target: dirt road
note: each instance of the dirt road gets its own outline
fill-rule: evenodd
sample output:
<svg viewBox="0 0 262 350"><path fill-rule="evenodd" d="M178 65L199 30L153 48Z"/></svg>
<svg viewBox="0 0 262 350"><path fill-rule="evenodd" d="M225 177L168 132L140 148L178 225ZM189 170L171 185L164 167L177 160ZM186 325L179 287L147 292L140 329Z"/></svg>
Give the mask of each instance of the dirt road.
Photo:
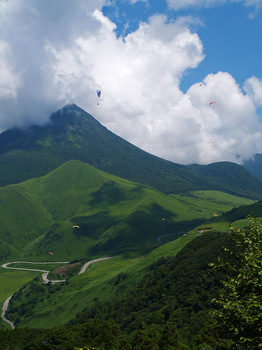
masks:
<svg viewBox="0 0 262 350"><path fill-rule="evenodd" d="M84 264L84 265L80 271L79 274L80 274L84 273L86 269L90 264L95 263L101 261L110 259L112 257L105 257L107 258L103 258L92 260Z"/></svg>
<svg viewBox="0 0 262 350"><path fill-rule="evenodd" d="M5 300L2 311L1 317L3 320L4 321L8 323L13 329L15 328L14 324L9 320L5 318L5 314L10 300L12 297L12 295L10 296Z"/></svg>

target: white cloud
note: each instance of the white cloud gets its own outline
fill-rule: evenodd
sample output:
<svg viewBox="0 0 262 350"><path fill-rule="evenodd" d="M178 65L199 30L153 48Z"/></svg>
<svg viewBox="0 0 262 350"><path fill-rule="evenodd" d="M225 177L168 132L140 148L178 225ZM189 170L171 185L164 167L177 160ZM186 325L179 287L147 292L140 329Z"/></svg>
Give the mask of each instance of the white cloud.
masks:
<svg viewBox="0 0 262 350"><path fill-rule="evenodd" d="M253 100L250 95L245 95L230 74L221 72L208 75L201 84L194 84L185 95L179 88L180 80L186 70L197 66L204 58L202 44L197 34L191 33L183 21L167 22L164 16L153 16L148 23L141 23L138 30L128 35L124 41L115 37L113 24L98 11L94 15L103 25L95 35L79 39L75 48L55 53L59 63L56 67L57 75L61 80L62 91L66 91L70 97L82 75L81 85L86 97L81 92L75 97L78 103L114 132L147 151L167 159L180 163L208 163L221 160L235 161L248 158L261 146L261 127L258 122ZM98 108L95 102L96 97L94 92L97 87L102 89L102 100ZM210 106L211 101L217 102Z"/></svg>
<svg viewBox="0 0 262 350"><path fill-rule="evenodd" d="M254 101L257 106L261 106L262 104L262 80L258 79L259 78L252 76L254 77L248 78L244 86L245 91L252 97Z"/></svg>
<svg viewBox="0 0 262 350"><path fill-rule="evenodd" d="M71 46L75 42L76 38L88 32L97 30L100 25L92 16L90 12L96 9L93 1L77 0L73 2L69 0L58 1L48 0L43 1L35 0L28 0L24 2L17 0L0 0L0 70L1 74L0 97L0 130L16 125L21 126L37 120L38 122L45 121L47 117L54 109L62 106L63 102L58 100L59 94L53 79L52 63L53 57L46 48L51 44L60 49ZM104 1L96 1L96 6L102 5Z"/></svg>
<svg viewBox="0 0 262 350"><path fill-rule="evenodd" d="M208 163L221 160L237 161L236 156L244 159L253 155L261 146L262 132L255 109L261 95L261 81L254 77L246 82L246 95L229 73L209 74L202 83L193 84L185 94L179 88L181 79L188 69L196 68L204 58L202 42L196 33L190 32L190 25L195 21L190 17L179 18L175 21L168 21L165 16L159 15L151 17L147 23L141 23L138 29L123 38L116 38L115 25L99 11L104 1L95 3L101 5L96 8L93 1L82 0L74 1L66 0L62 2L50 0L46 1L44 6L42 0L27 0L26 6L17 0L10 0L6 2L2 0L0 4L0 71L2 79L0 86L0 129L32 122L42 123L47 120L49 114L67 103L75 103L86 110L112 131L146 151L179 163ZM102 89L102 95L97 106L96 89ZM217 102L210 106L211 101Z"/></svg>
<svg viewBox="0 0 262 350"><path fill-rule="evenodd" d="M200 162L204 163L220 159L232 161L236 161L236 157L240 156L240 160L247 159L261 147L262 128L258 121L254 104L250 96L244 94L231 75L227 73L219 72L216 74L210 74L204 80L202 85L197 84L192 86L187 93L193 106L198 110L199 114L195 113L195 119L200 127L200 134L202 138L198 145L199 148ZM212 101L216 102L211 105L208 104ZM208 143L210 139L214 143Z"/></svg>
<svg viewBox="0 0 262 350"><path fill-rule="evenodd" d="M20 84L20 80L19 77L14 74L12 68L9 63L9 47L7 43L3 41L0 41L0 74L1 78L0 83L0 98L8 98L6 99L15 98L16 96L16 91Z"/></svg>

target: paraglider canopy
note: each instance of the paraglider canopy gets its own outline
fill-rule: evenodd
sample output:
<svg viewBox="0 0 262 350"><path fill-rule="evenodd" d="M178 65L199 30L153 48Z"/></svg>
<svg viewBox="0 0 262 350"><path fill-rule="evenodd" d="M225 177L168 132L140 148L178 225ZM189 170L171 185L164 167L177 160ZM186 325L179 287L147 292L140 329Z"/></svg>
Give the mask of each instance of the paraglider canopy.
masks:
<svg viewBox="0 0 262 350"><path fill-rule="evenodd" d="M96 90L97 96L100 97L101 97L101 90Z"/></svg>
<svg viewBox="0 0 262 350"><path fill-rule="evenodd" d="M50 250L50 252L47 253L53 255L53 254Z"/></svg>
<svg viewBox="0 0 262 350"><path fill-rule="evenodd" d="M213 101L208 104L211 105L217 103Z"/></svg>
<svg viewBox="0 0 262 350"><path fill-rule="evenodd" d="M73 228L79 228L79 226L75 225L73 226L71 227Z"/></svg>

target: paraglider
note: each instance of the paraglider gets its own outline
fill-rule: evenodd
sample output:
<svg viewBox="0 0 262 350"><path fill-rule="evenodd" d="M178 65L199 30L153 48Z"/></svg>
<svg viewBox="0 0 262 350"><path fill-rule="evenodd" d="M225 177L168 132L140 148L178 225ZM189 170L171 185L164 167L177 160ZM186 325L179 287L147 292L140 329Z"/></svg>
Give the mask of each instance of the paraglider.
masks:
<svg viewBox="0 0 262 350"><path fill-rule="evenodd" d="M80 227L77 225L72 226L73 230L74 229L73 231L76 235L79 231Z"/></svg>
<svg viewBox="0 0 262 350"><path fill-rule="evenodd" d="M53 254L50 250L50 252L47 253L53 255Z"/></svg>
<svg viewBox="0 0 262 350"><path fill-rule="evenodd" d="M99 99L101 96L101 90L96 90L97 96ZM96 104L99 105L99 102Z"/></svg>
<svg viewBox="0 0 262 350"><path fill-rule="evenodd" d="M217 102L213 101L208 104L210 105L215 104Z"/></svg>

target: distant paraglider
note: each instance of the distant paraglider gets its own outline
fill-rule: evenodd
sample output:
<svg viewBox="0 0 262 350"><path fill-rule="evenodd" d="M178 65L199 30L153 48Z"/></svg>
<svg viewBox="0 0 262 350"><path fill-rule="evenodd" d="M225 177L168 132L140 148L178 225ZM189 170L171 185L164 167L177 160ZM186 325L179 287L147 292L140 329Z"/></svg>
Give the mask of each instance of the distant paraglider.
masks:
<svg viewBox="0 0 262 350"><path fill-rule="evenodd" d="M53 254L54 253L50 251L50 252L47 253L53 255Z"/></svg>
<svg viewBox="0 0 262 350"><path fill-rule="evenodd" d="M208 104L211 105L217 103L214 101L212 101Z"/></svg>
<svg viewBox="0 0 262 350"><path fill-rule="evenodd" d="M76 235L79 231L80 227L77 225L72 226L73 230L74 229L73 231Z"/></svg>
<svg viewBox="0 0 262 350"><path fill-rule="evenodd" d="M97 96L99 99L101 96L101 90L96 90ZM97 105L99 105L99 102L97 102Z"/></svg>

